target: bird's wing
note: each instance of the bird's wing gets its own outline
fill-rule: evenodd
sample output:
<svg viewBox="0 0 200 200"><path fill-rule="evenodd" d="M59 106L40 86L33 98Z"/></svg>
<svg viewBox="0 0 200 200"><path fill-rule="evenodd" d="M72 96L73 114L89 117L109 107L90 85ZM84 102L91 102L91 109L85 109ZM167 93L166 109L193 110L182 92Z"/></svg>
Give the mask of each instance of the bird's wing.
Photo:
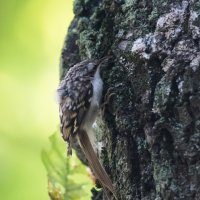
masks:
<svg viewBox="0 0 200 200"><path fill-rule="evenodd" d="M90 105L92 95L93 87L91 83L91 78L87 77L76 77L75 81L71 78L65 79L61 82L59 87L57 91L59 101L60 119L60 128L63 139L67 142L68 142L69 147L68 148L68 154L72 154L71 148L71 144L73 140L74 136L75 136Z"/></svg>

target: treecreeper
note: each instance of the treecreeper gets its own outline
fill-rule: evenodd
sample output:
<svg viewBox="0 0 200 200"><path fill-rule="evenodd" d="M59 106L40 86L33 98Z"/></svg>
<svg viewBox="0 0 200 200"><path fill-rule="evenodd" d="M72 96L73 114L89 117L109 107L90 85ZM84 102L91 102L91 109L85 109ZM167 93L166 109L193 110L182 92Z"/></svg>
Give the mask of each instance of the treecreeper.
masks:
<svg viewBox="0 0 200 200"><path fill-rule="evenodd" d="M61 81L57 91L58 100L59 104L60 118L60 130L63 138L68 145L68 156L72 155L72 146L73 142L78 141L85 156L94 174L99 181L107 197L110 199L108 192L109 190L117 200L117 196L111 180L108 175L98 158L92 145L92 142L90 138L93 138L92 134L93 134L92 126L95 120L100 109L102 96L103 86L103 82L101 78L100 73L102 63L107 61L109 57L105 57L98 60L85 60L71 67L64 77Z"/></svg>

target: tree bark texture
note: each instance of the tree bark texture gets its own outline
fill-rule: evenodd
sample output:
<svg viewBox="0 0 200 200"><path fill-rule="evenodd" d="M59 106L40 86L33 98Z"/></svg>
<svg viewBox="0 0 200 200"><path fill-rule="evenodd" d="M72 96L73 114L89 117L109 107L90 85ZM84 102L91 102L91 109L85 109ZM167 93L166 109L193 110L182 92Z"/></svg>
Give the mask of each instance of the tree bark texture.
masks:
<svg viewBox="0 0 200 200"><path fill-rule="evenodd" d="M101 160L112 180L120 200L146 200L177 199L196 200L200 199L200 15L200 1L189 0L88 0L74 0L74 18L68 31L61 58L61 79L65 71L80 61L89 58L101 58L107 55L113 55L113 61L100 71L104 82L104 95L110 87L113 94L105 110L103 118L98 120L97 138L103 149L101 153ZM100 197L95 199L104 199Z"/></svg>

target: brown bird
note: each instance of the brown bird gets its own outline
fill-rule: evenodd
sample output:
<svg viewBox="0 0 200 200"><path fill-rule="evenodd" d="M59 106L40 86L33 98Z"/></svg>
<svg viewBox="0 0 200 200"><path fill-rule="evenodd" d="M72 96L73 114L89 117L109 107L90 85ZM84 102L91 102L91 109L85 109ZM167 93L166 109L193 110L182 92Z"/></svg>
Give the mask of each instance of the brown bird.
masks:
<svg viewBox="0 0 200 200"><path fill-rule="evenodd" d="M68 143L68 155L72 155L72 149L71 144L77 139L88 161L88 162L96 177L100 182L107 195L107 190L109 190L114 196L117 200L116 194L111 181L103 166L101 164L95 152L91 143L90 138L88 134L92 134L92 126L95 121L97 115L99 110L102 96L103 82L100 76L100 65L109 58L109 57L98 60L86 60L79 63L70 68L64 78L61 82L57 91L58 98L60 111L60 128L63 139Z"/></svg>

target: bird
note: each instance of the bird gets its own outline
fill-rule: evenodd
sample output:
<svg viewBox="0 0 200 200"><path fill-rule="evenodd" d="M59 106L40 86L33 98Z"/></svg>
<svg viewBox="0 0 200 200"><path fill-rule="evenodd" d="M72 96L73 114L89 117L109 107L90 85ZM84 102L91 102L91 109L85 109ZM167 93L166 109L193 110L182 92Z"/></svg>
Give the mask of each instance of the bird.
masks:
<svg viewBox="0 0 200 200"><path fill-rule="evenodd" d="M57 90L57 97L59 105L60 119L60 131L63 138L68 144L68 156L72 155L72 144L77 140L85 156L88 161L89 165L96 177L99 181L106 195L108 194L107 191L110 191L113 195L116 200L117 196L111 180L108 175L106 171L100 162L93 147L91 139L93 133L92 126L96 119L101 103L103 88L103 83L102 79L100 75L100 69L103 62L107 61L110 57L105 57L101 59L87 59L74 65L74 66L70 68L64 77L61 81Z"/></svg>

